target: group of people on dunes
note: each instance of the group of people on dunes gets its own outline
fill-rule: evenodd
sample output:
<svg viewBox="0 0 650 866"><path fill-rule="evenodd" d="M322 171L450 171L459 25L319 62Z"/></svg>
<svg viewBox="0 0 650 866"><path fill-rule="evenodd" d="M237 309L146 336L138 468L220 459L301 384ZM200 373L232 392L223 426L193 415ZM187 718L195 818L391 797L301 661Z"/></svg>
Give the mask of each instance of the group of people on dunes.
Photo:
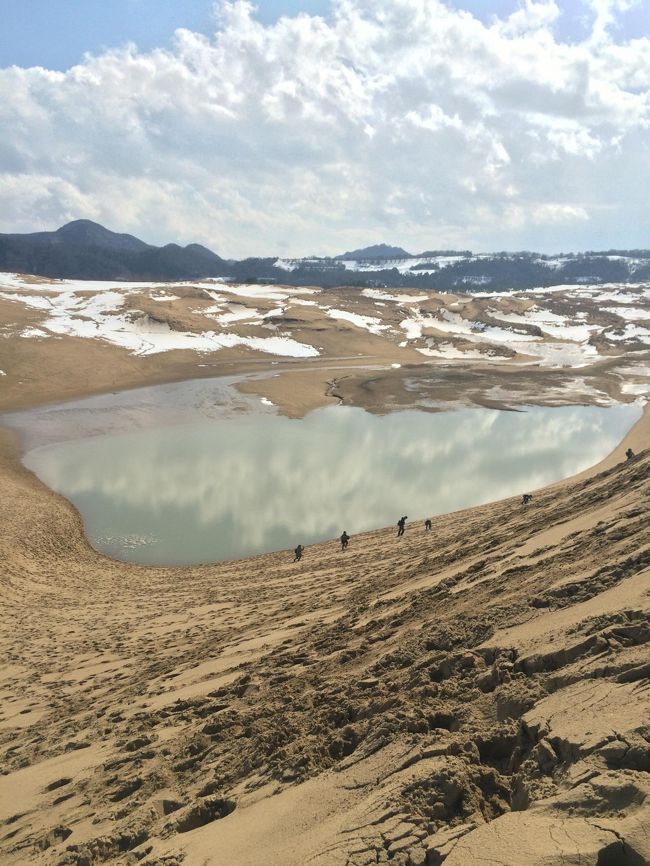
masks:
<svg viewBox="0 0 650 866"><path fill-rule="evenodd" d="M397 532L397 537L404 536L408 516L402 516L397 522L398 531ZM348 548L350 537L344 529L339 539L341 544L341 550L344 551ZM294 550L295 557L293 561L296 562L301 560L305 548L301 543ZM522 495L522 505L527 506L533 499L532 494L526 493ZM431 531L432 527L432 522L430 518L424 519L424 528L425 532ZM628 461L636 457L634 452L630 447L625 451L625 456Z"/></svg>
<svg viewBox="0 0 650 866"><path fill-rule="evenodd" d="M397 537L401 537L405 533L406 523L408 516L402 516L397 522L398 531L397 533ZM349 545L350 537L345 529L339 538L341 546L341 551L346 551ZM299 544L294 550L294 562L300 561L304 552L305 548L302 544ZM424 522L424 527L425 531L430 531L432 528L432 521L430 518L426 518Z"/></svg>

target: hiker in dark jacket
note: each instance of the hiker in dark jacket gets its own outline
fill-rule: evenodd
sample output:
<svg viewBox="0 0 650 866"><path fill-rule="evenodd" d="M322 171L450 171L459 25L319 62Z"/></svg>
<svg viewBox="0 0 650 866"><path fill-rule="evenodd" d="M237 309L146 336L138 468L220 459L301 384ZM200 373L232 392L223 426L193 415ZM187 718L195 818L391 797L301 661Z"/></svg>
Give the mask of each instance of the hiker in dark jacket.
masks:
<svg viewBox="0 0 650 866"><path fill-rule="evenodd" d="M432 522L430 518L426 518L424 522L425 531L430 531L432 528Z"/></svg>
<svg viewBox="0 0 650 866"><path fill-rule="evenodd" d="M294 562L299 561L301 560L303 551L304 551L304 546L300 544L295 548L294 552L295 554Z"/></svg>
<svg viewBox="0 0 650 866"><path fill-rule="evenodd" d="M344 530L341 536L340 535L341 549L342 551L347 549L349 542L350 537L345 530Z"/></svg>
<svg viewBox="0 0 650 866"><path fill-rule="evenodd" d="M635 455L632 449L628 448L625 453L627 460L629 460L633 459Z"/></svg>
<svg viewBox="0 0 650 866"><path fill-rule="evenodd" d="M398 531L397 536L399 537L403 535L405 531L405 524L408 516L403 516L397 521Z"/></svg>

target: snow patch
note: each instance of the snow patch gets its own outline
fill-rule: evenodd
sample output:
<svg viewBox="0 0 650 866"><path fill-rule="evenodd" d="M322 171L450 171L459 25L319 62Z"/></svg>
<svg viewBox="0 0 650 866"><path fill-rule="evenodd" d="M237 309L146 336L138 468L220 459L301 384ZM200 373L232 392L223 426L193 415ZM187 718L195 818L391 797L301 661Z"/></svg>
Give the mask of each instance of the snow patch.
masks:
<svg viewBox="0 0 650 866"><path fill-rule="evenodd" d="M23 329L19 335L20 337L25 338L43 338L49 336L46 332L40 329L31 327L28 327Z"/></svg>
<svg viewBox="0 0 650 866"><path fill-rule="evenodd" d="M634 307L602 307L603 311L610 312L627 320L650 319L650 310Z"/></svg>
<svg viewBox="0 0 650 866"><path fill-rule="evenodd" d="M650 329L629 323L622 329L618 329L616 332L612 330L606 331L603 335L610 340L618 342L632 340L643 340L648 341L650 338Z"/></svg>
<svg viewBox="0 0 650 866"><path fill-rule="evenodd" d="M154 301L159 302L179 300L181 296L166 293L164 292L157 294L150 292L149 294L149 298Z"/></svg>
<svg viewBox="0 0 650 866"><path fill-rule="evenodd" d="M618 372L625 374L629 374L644 377L650 377L650 367L646 366L633 366L631 367L620 367Z"/></svg>
<svg viewBox="0 0 650 866"><path fill-rule="evenodd" d="M318 294L319 290L311 288L301 287L288 287L274 288L267 285L247 284L229 284L221 287L221 291L237 296L278 301L285 301L296 295L309 295Z"/></svg>
<svg viewBox="0 0 650 866"><path fill-rule="evenodd" d="M622 393L638 396L650 396L650 383L631 383L627 382L621 384L620 388Z"/></svg>
<svg viewBox="0 0 650 866"><path fill-rule="evenodd" d="M63 279L52 279L35 277L27 278L23 275L8 273L0 273L0 286L30 291L37 289L40 291L60 293L61 291L82 292L104 292L111 289L122 291L142 291L146 289L165 289L170 283L150 282L132 282L85 280Z"/></svg>
<svg viewBox="0 0 650 866"><path fill-rule="evenodd" d="M450 360L485 360L490 357L506 357L498 355L498 352L490 353L484 353L478 350L462 350L455 347L449 342L437 343L434 348L430 346L426 347L417 348L417 351L426 356L442 358Z"/></svg>
<svg viewBox="0 0 650 866"><path fill-rule="evenodd" d="M417 309L411 309L412 317L401 322L401 326L406 332L408 339L416 339L421 337L423 328L431 328L448 333L460 336L468 340L477 342L502 343L536 341L538 337L476 322L465 319L458 313L444 309L440 311L440 317L432 316L424 317Z"/></svg>
<svg viewBox="0 0 650 866"><path fill-rule="evenodd" d="M381 324L381 319L374 317L361 315L338 309L327 309L326 312L329 317L335 319L348 321L360 328L367 330L372 334L379 335L382 331L387 330L390 326Z"/></svg>
<svg viewBox="0 0 650 866"><path fill-rule="evenodd" d="M255 309L251 309L239 304L228 304L229 312L222 313L214 317L221 325L227 325L236 322L253 321L262 319L261 314Z"/></svg>
<svg viewBox="0 0 650 866"><path fill-rule="evenodd" d="M390 301L400 303L413 303L427 300L428 295L421 293L417 295L399 294L391 294L380 290L368 289L367 288L362 290L362 295L368 298L383 301Z"/></svg>
<svg viewBox="0 0 650 866"><path fill-rule="evenodd" d="M594 331L599 330L598 326L581 323L571 324L568 318L534 306L523 314L507 313L491 309L487 311L489 315L502 321L518 324L536 325L545 333L558 339L564 339L579 342L586 342Z"/></svg>
<svg viewBox="0 0 650 866"><path fill-rule="evenodd" d="M587 366L596 362L600 357L595 347L588 344L566 343L538 342L533 344L527 343L511 343L510 347L519 353L537 357L539 361L534 361L542 367L567 368L573 368Z"/></svg>

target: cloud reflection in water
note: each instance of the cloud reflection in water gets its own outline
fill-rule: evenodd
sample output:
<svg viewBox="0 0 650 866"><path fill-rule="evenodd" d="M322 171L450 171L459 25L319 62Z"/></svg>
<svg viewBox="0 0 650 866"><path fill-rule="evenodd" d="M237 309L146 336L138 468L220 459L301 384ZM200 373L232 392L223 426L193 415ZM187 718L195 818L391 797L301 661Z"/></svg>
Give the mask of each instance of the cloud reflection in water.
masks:
<svg viewBox="0 0 650 866"><path fill-rule="evenodd" d="M152 563L188 563L213 561L291 547L337 536L344 528L350 533L394 523L402 513L414 520L517 494L579 471L606 456L640 414L639 406L621 405L609 408L584 407L532 408L525 412L467 409L435 414L407 411L379 417L354 408L335 407L319 410L299 421L271 415L200 421L185 426L142 430L60 443L32 450L24 461L52 488L69 498L82 512L90 540L101 550L119 558ZM136 536L157 538L155 543L125 547L119 539Z"/></svg>

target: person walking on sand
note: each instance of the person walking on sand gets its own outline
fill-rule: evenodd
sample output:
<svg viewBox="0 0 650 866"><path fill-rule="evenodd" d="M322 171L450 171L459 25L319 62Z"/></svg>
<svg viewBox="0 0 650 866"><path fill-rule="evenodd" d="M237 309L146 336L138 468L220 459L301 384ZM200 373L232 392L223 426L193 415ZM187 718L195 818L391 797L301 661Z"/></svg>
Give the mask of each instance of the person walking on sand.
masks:
<svg viewBox="0 0 650 866"><path fill-rule="evenodd" d="M425 531L431 531L432 527L432 522L430 518L426 518L424 522Z"/></svg>
<svg viewBox="0 0 650 866"><path fill-rule="evenodd" d="M633 459L635 455L632 449L628 448L625 453L627 460L629 460Z"/></svg>
<svg viewBox="0 0 650 866"><path fill-rule="evenodd" d="M294 549L295 557L293 561L294 562L296 562L301 560L304 549L304 545L300 544Z"/></svg>
<svg viewBox="0 0 650 866"><path fill-rule="evenodd" d="M397 538L403 535L405 531L405 524L408 516L404 516L399 519L397 523L398 529Z"/></svg>
<svg viewBox="0 0 650 866"><path fill-rule="evenodd" d="M533 498L531 494L523 494L522 499L522 505L527 505L532 499Z"/></svg>
<svg viewBox="0 0 650 866"><path fill-rule="evenodd" d="M341 536L340 535L341 549L342 551L347 549L349 542L350 537L345 530L344 530Z"/></svg>

